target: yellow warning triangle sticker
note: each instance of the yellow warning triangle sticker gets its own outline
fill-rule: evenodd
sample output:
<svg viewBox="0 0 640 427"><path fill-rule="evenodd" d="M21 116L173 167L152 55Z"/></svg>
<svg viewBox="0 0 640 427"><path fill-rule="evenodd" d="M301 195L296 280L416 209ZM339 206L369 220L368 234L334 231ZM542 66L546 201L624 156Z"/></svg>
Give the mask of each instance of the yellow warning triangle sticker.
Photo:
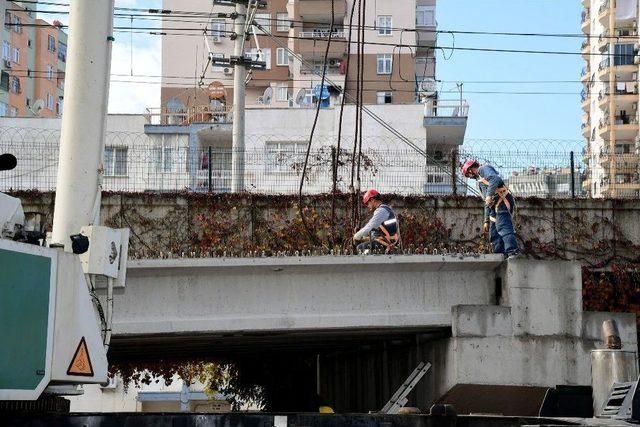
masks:
<svg viewBox="0 0 640 427"><path fill-rule="evenodd" d="M82 337L69 366L67 370L67 375L86 376L90 377L94 376L94 373L85 339L86 338Z"/></svg>

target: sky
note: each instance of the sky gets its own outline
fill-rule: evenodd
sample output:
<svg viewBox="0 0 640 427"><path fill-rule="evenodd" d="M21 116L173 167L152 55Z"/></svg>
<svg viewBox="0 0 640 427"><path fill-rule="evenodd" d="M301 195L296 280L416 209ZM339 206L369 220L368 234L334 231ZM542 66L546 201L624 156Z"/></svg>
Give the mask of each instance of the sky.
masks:
<svg viewBox="0 0 640 427"><path fill-rule="evenodd" d="M457 90L455 82L463 82L464 97L470 102L470 115L466 138L511 139L531 138L581 140L580 71L584 64L581 55L568 56L454 51L445 49L438 53L436 76L441 82L442 99L457 99L458 94L445 92ZM468 31L561 33L580 34L580 16L582 9L580 0L438 0L436 16L439 30ZM142 113L148 107L158 107L160 100L159 78L142 77L137 78L130 75L157 76L161 74L161 37L143 34L116 33L112 59L112 79L109 104L109 113ZM475 47L569 51L580 53L581 38L559 38L439 34L438 46ZM161 8L161 0L116 0L116 7ZM524 84L473 83L479 81L514 81L573 81L569 83ZM565 94L527 95L523 94L477 93L476 92L560 92ZM67 24L66 16L43 15L47 20L59 19ZM156 22L134 21L134 26L160 25ZM130 20L116 19L116 26L129 26ZM123 83L136 80L140 83Z"/></svg>
<svg viewBox="0 0 640 427"><path fill-rule="evenodd" d="M580 72L585 63L580 55L569 56L455 51L449 60L444 60L442 55L450 56L451 50L438 53L436 78L440 80L465 82L463 88L470 107L467 138L519 138L582 139L581 131ZM581 34L581 0L438 0L436 16L439 30L468 31L559 33ZM463 35L455 34L455 46L580 52L582 38L563 38ZM473 81L575 81L569 84L474 84ZM475 94L479 91L535 92L563 92L569 95ZM439 46L450 46L454 43L450 34L439 34ZM455 83L442 83L442 90L455 89ZM447 98L456 94L445 94Z"/></svg>

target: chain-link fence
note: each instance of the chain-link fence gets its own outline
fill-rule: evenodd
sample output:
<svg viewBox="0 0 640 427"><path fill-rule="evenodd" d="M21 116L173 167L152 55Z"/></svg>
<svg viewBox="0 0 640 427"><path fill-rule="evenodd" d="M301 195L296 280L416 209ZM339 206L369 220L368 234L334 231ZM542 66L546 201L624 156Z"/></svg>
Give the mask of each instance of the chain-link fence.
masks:
<svg viewBox="0 0 640 427"><path fill-rule="evenodd" d="M382 192L411 195L420 194L458 195L475 194L475 182L466 180L460 175L459 164L467 158L476 158L482 163L490 163L500 172L516 195L547 197L585 197L585 180L594 172L586 173L579 141L531 140L525 141L503 140L472 140L459 147L425 143L424 139L413 143L424 151L416 151L391 138L364 138L361 152L354 150L354 139L344 138L338 150L336 139L319 136L314 139L305 171L308 136L249 135L244 153L244 187L247 192L274 194L294 194L298 192L304 170L303 192L307 194L326 193L336 189L343 192L356 188L376 187ZM108 191L137 192L231 192L233 154L228 138L202 137L194 144L188 135L151 135L134 133L108 132L105 147L103 188ZM2 172L0 176L0 191L27 190L55 191L58 161L59 130L2 128L0 132L0 152L12 152L18 159L18 167L12 171Z"/></svg>

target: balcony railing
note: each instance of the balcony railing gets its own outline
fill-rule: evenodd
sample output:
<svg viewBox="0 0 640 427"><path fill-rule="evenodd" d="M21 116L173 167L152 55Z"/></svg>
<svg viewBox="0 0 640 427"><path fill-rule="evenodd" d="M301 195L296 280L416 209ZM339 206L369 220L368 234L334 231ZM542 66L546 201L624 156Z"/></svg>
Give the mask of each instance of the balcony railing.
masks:
<svg viewBox="0 0 640 427"><path fill-rule="evenodd" d="M589 22L591 17L590 15L590 11L591 10L587 9L582 12L582 17L581 22L584 24Z"/></svg>
<svg viewBox="0 0 640 427"><path fill-rule="evenodd" d="M425 103L424 113L425 117L430 118L436 117L439 118L464 118L468 117L469 105L466 100L431 100Z"/></svg>
<svg viewBox="0 0 640 427"><path fill-rule="evenodd" d="M344 39L345 35L343 30L335 30L332 32L329 31L329 29L313 29L315 30L303 31L299 32L299 37L305 38L322 39L328 39L331 32L331 39Z"/></svg>
<svg viewBox="0 0 640 427"><path fill-rule="evenodd" d="M193 123L232 123L232 111L231 107L216 108L209 106L196 106L180 110L170 110L165 107L157 108L147 108L146 118L147 124L156 125L187 125Z"/></svg>

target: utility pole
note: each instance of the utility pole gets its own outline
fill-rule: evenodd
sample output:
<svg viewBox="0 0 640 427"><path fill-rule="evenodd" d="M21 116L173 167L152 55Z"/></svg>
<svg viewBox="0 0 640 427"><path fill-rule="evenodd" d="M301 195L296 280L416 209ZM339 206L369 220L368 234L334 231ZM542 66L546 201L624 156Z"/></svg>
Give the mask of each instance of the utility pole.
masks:
<svg viewBox="0 0 640 427"><path fill-rule="evenodd" d="M235 193L244 191L244 165L245 143L245 81L247 72L245 66L242 62L238 61L234 65L233 119L232 148L232 180L231 191ZM245 18L247 9L246 5L240 2L236 3L235 37L234 56L238 58L244 58L245 26L246 22Z"/></svg>
<svg viewBox="0 0 640 427"><path fill-rule="evenodd" d="M81 227L93 224L99 211L101 199L102 160L104 145L113 36L113 24L114 0L103 0L99 1L70 1L69 42L66 73L65 104L61 131L59 159L52 236L52 243L64 244L66 251L72 251L69 236L80 232Z"/></svg>
<svg viewBox="0 0 640 427"><path fill-rule="evenodd" d="M233 120L232 141L232 173L231 192L244 192L244 165L245 143L245 89L247 74L247 68L254 69L265 69L267 62L244 57L244 51L245 41L247 40L257 9L266 7L266 0L214 0L214 5L235 5L235 12L229 16L235 21L233 34L229 37L234 41L234 55L227 59L223 58L217 58L213 52L209 51L208 60L200 80L202 85L209 65L226 66L234 66ZM207 33L205 29L205 43L209 46L206 37ZM258 47L257 37L254 32L255 42ZM217 16L224 16L224 13Z"/></svg>

